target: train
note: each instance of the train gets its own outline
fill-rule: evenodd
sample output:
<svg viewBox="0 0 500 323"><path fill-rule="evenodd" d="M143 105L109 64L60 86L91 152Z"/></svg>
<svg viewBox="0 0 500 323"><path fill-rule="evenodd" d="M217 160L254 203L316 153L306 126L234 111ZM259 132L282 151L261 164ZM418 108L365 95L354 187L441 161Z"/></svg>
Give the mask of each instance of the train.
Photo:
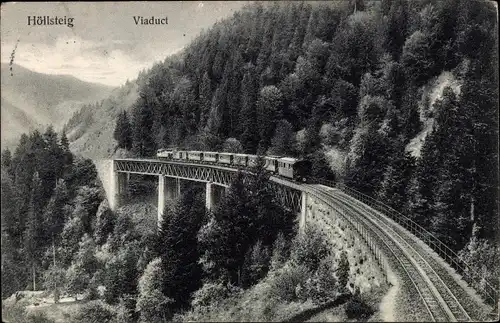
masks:
<svg viewBox="0 0 500 323"><path fill-rule="evenodd" d="M243 168L250 168L255 166L257 161L258 156L238 153L218 152L192 151L188 151L160 148L157 152L157 158L161 160L170 160L187 161L199 163L201 162L216 165ZM275 156L264 156L265 163L264 168L273 174L297 181L306 182L310 174L311 166L311 161L291 157Z"/></svg>

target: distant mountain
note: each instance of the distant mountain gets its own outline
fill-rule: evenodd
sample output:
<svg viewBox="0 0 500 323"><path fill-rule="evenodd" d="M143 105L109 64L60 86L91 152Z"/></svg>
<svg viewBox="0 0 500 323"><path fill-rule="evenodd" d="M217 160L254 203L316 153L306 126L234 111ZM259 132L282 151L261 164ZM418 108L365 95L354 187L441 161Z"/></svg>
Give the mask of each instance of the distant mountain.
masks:
<svg viewBox="0 0 500 323"><path fill-rule="evenodd" d="M52 123L56 129L62 127L72 114L85 103L98 101L108 96L113 88L103 85L85 82L69 75L51 75L34 72L18 65L13 65L11 70L9 64L1 64L1 140L2 146L9 146L16 142L20 134L31 131L37 128L42 128Z"/></svg>

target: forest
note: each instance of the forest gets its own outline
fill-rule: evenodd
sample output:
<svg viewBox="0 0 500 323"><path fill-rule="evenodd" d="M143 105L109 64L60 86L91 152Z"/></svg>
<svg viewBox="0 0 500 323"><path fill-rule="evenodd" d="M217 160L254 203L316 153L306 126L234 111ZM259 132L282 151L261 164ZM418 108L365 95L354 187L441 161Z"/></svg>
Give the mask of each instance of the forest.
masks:
<svg viewBox="0 0 500 323"><path fill-rule="evenodd" d="M234 305L235 300L270 274L275 304L314 299L315 304L345 296L349 266L345 253L335 262L325 238L309 227L308 237L296 236L296 216L281 207L268 184L270 174L264 168L264 159L260 157L251 177L240 172L233 181L227 194L211 213L205 209L204 186L187 185L180 198L166 206L164 220L159 228L140 229L137 219L145 214L131 215L126 209L110 210L93 161L72 155L65 133L57 134L50 126L42 135L37 131L22 137L13 154L6 149L2 153L2 299L15 299L14 304L2 306L2 317L10 322L54 323L46 312L26 312L22 300L26 297L23 291L42 291L57 304L61 299L71 297L80 306L65 318L68 322L161 322L173 320L204 320L211 311ZM264 312L253 313L252 319L287 317L287 308L275 313L270 304ZM364 305L366 314L372 311L354 295L351 301L353 309ZM303 290L297 293L293 284L302 284ZM141 185L141 178L131 185Z"/></svg>
<svg viewBox="0 0 500 323"><path fill-rule="evenodd" d="M247 7L202 33L183 51L138 74L139 97L130 111L121 113L116 123L115 136L119 147L129 150L136 156L153 156L157 148L164 147L211 151L224 150L228 139L238 143L239 150L249 153L294 156L313 159L313 176L324 177L331 170L338 181L382 201L413 219L457 252L471 247L470 242L479 240L492 246L498 222L498 113L497 66L496 11L491 2L466 0L418 1L395 0L367 1L356 0L325 3L296 2L258 3Z"/></svg>
<svg viewBox="0 0 500 323"><path fill-rule="evenodd" d="M324 3L301 2L253 3L198 35L187 48L138 75L139 98L118 115L114 136L118 147L129 151L131 156L154 156L157 148L174 147L189 149L294 156L313 160L313 176L321 177L332 171L336 180L378 199L416 221L439 238L490 281L495 277L497 249L495 245L498 220L498 117L496 9L487 1L453 0L391 0L371 1L355 0ZM287 319L292 307L311 299L318 304L345 296L349 265L344 255L336 255L334 263L322 236L311 232L306 243L295 236L295 216L280 208L266 184L269 178L259 165L247 186L239 175L215 211L205 212L202 189L192 186L168 208L159 231L140 232L131 214L110 211L93 162L71 154L65 132L58 134L51 128L23 136L14 152L2 151L2 283L2 299L20 290L53 290L55 299L64 294L88 300L70 322L156 322L164 320L206 320L235 319L234 307L244 311L249 291L261 290L265 303L251 308L256 312L246 314L249 321ZM369 315L371 308L353 294L349 302L350 314ZM84 113L80 117L91 123L93 119Z"/></svg>

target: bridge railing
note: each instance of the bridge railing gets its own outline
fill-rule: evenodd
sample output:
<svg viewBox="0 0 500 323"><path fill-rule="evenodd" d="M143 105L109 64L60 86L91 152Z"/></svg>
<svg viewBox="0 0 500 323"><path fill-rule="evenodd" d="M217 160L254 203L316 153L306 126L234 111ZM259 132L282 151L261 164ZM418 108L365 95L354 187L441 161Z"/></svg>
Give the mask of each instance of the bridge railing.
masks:
<svg viewBox="0 0 500 323"><path fill-rule="evenodd" d="M452 250L427 230L406 216L389 206L378 200L345 185L345 184L316 178L312 181L328 186L338 188L347 194L355 198L386 215L422 240L458 272L463 276L465 280L475 288L485 299L488 302L496 305L498 298L498 292L494 285L489 282L477 272L467 263Z"/></svg>

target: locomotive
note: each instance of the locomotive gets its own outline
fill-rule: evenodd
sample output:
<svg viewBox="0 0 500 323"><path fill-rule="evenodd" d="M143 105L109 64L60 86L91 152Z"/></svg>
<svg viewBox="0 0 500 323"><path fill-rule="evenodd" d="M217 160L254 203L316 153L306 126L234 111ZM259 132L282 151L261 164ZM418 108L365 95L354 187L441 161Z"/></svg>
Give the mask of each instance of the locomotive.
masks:
<svg viewBox="0 0 500 323"><path fill-rule="evenodd" d="M187 151L171 149L158 149L157 156L160 160L186 161L199 163L200 162L217 165L233 167L250 168L255 166L257 161L258 156L254 155L222 152ZM309 176L311 165L310 161L290 157L272 156L264 156L265 164L265 169L276 175L297 181L305 182Z"/></svg>

